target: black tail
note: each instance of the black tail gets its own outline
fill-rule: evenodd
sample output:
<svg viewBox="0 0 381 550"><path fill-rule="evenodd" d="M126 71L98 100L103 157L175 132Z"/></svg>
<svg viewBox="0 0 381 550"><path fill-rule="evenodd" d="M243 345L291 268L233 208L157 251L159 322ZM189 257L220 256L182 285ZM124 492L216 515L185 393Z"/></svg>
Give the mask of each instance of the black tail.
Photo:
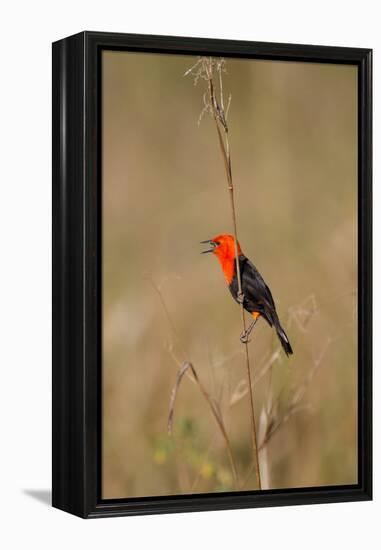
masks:
<svg viewBox="0 0 381 550"><path fill-rule="evenodd" d="M293 351L291 345L287 336L285 332L281 326L279 322L275 324L275 328L279 339L282 346L287 356L292 355Z"/></svg>

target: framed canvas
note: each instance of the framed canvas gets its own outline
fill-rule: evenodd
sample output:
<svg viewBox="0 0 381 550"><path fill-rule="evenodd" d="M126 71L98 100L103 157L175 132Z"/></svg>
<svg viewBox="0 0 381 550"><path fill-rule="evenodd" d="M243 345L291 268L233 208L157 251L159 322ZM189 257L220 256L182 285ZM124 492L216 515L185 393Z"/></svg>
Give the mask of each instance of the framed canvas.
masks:
<svg viewBox="0 0 381 550"><path fill-rule="evenodd" d="M93 517L364 500L372 498L371 242L371 50L367 49L84 32L53 43L53 506L82 517Z"/></svg>

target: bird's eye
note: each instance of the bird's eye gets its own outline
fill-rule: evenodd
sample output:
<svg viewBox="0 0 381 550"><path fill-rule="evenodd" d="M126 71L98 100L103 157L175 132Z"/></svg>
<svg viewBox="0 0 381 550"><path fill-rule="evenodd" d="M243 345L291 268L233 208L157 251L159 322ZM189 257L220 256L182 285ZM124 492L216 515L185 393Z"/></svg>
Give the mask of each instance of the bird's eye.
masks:
<svg viewBox="0 0 381 550"><path fill-rule="evenodd" d="M216 243L215 241L215 246L219 246L221 244L218 240Z"/></svg>

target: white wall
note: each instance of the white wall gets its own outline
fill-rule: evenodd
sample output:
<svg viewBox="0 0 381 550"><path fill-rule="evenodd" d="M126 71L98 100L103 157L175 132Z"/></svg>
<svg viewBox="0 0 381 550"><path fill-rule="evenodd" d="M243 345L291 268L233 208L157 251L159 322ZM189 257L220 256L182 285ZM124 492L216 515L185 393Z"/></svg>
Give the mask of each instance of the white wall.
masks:
<svg viewBox="0 0 381 550"><path fill-rule="evenodd" d="M0 504L1 520L0 539L3 548L93 548L112 548L118 546L133 548L231 548L243 545L248 548L336 548L377 547L381 507L377 498L379 477L376 470L376 502L207 513L84 521L52 509L25 492L40 490L44 498L50 486L50 415L51 251L50 131L51 103L51 41L82 30L113 31L366 47L375 48L375 99L379 95L380 45L379 17L375 0L341 2L337 0L310 2L305 0L215 1L172 2L165 0L134 2L110 0L101 2L87 0L41 1L26 1L4 3L1 10L0 119L1 145L0 179L2 194L0 204L1 309L0 456ZM381 191L377 185L378 161L375 157L375 205L379 207ZM375 151L379 151L380 117L375 113ZM375 281L380 278L380 254L375 257ZM375 243L380 239L380 218L375 219ZM375 465L380 455L380 433L376 437ZM376 331L380 325L379 307L375 314ZM377 430L380 405L376 403L375 416ZM375 292L376 304L381 302L377 283ZM376 344L375 371L380 353Z"/></svg>

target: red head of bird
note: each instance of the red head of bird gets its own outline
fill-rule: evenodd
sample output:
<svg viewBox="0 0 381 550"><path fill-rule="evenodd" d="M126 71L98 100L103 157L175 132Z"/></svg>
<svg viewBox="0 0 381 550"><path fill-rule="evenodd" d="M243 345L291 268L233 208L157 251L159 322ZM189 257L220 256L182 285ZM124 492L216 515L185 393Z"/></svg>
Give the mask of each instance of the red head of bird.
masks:
<svg viewBox="0 0 381 550"><path fill-rule="evenodd" d="M221 234L211 239L202 242L202 244L211 244L211 249L205 251L202 253L213 253L218 258L227 283L230 284L235 273L236 251L235 239L232 235L226 234ZM242 254L240 246L237 240L237 247L238 255Z"/></svg>

